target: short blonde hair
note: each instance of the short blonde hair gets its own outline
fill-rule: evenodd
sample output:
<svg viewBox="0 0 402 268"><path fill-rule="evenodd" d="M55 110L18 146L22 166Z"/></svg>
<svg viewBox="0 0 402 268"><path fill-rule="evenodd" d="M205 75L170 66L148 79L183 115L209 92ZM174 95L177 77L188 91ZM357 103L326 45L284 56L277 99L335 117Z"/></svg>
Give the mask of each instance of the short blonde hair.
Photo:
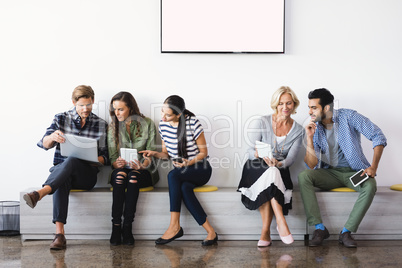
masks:
<svg viewBox="0 0 402 268"><path fill-rule="evenodd" d="M94 94L95 96L93 89L92 90L91 86L85 85L78 85L73 91L72 95L72 99L75 103L76 102L81 98L91 98L93 101L94 99Z"/></svg>
<svg viewBox="0 0 402 268"><path fill-rule="evenodd" d="M296 112L297 107L299 106L300 102L293 90L289 87L285 86L283 86L274 92L274 93L271 100L271 107L277 114L277 106L279 105L280 97L284 94L290 94L294 103L294 109L292 113L293 114L297 113Z"/></svg>

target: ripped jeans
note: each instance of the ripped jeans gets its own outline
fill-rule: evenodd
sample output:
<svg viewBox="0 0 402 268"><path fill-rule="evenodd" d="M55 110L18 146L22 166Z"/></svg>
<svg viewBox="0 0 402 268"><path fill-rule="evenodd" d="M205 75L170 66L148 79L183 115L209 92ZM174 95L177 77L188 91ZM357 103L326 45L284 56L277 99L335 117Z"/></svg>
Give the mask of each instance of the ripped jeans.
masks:
<svg viewBox="0 0 402 268"><path fill-rule="evenodd" d="M139 194L139 189L142 188L152 186L152 180L151 175L148 170L135 170L123 168L121 169L116 169L112 172L111 179L111 183L113 187L112 220L113 224L121 224L123 213L123 207L124 209L124 220L123 225L131 224L134 220L134 216L136 211L136 207Z"/></svg>

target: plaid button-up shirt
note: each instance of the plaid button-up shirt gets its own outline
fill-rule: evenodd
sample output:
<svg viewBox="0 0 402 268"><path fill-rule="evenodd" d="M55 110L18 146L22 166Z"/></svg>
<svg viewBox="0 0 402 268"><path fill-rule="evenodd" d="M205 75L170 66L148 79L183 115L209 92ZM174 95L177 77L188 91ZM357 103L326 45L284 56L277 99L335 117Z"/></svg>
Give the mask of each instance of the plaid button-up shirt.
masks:
<svg viewBox="0 0 402 268"><path fill-rule="evenodd" d="M71 134L84 137L93 138L98 141L98 156L102 156L105 162L105 166L109 164L108 150L107 145L107 122L91 112L90 116L86 120L84 127L81 127L81 117L77 114L75 107L73 109L62 113L56 114L51 124L47 129L45 134L42 138L37 144L42 149L49 150L43 146L43 138L53 133L54 131L59 130L65 134ZM53 163L55 165L62 163L66 158L60 154L60 144L55 142L55 151Z"/></svg>
<svg viewBox="0 0 402 268"><path fill-rule="evenodd" d="M337 141L348 162L350 167L355 170L364 169L368 168L371 165L365 157L361 144L361 134L362 134L373 143L373 148L380 145L387 146L387 140L381 129L367 118L355 111L350 109L340 109L338 110L334 110L333 117L335 132L337 137ZM321 155L325 155L325 159L330 159L330 154L324 126L318 122L317 126L317 130L314 135L313 139L315 152L317 157L319 160L317 166L314 168L328 168L329 164L322 161Z"/></svg>

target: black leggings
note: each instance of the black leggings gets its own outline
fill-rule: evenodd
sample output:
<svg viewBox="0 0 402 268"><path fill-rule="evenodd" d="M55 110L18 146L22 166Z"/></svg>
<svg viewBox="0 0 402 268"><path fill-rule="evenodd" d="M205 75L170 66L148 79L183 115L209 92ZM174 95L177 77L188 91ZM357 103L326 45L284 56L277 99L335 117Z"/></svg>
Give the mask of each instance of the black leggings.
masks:
<svg viewBox="0 0 402 268"><path fill-rule="evenodd" d="M112 220L113 224L121 224L123 213L123 206L124 208L124 220L123 224L131 224L134 220L134 216L136 211L136 207L139 194L139 189L142 188L152 186L152 180L151 175L148 170L134 170L123 168L121 169L116 169L112 172L111 179L111 183L113 187Z"/></svg>

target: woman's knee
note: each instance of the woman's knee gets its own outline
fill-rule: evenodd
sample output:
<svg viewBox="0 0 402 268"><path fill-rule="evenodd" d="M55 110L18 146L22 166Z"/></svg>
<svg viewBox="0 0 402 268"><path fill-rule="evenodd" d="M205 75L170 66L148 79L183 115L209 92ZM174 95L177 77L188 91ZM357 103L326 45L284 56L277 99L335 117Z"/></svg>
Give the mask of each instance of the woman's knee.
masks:
<svg viewBox="0 0 402 268"><path fill-rule="evenodd" d="M195 185L192 185L194 184L184 182L183 184L182 182L181 189L182 193L187 195L195 195L194 192Z"/></svg>
<svg viewBox="0 0 402 268"><path fill-rule="evenodd" d="M175 171L177 170L173 170L169 172L168 177L168 183L169 185L174 184L179 182L180 180L178 172Z"/></svg>
<svg viewBox="0 0 402 268"><path fill-rule="evenodd" d="M138 184L138 180L142 179L140 178L142 177L140 172L135 170L131 172L128 175L128 183L131 184L137 185Z"/></svg>
<svg viewBox="0 0 402 268"><path fill-rule="evenodd" d="M112 183L113 185L118 187L119 186L123 186L125 183L126 178L127 180L127 173L123 171L115 170L112 175Z"/></svg>

